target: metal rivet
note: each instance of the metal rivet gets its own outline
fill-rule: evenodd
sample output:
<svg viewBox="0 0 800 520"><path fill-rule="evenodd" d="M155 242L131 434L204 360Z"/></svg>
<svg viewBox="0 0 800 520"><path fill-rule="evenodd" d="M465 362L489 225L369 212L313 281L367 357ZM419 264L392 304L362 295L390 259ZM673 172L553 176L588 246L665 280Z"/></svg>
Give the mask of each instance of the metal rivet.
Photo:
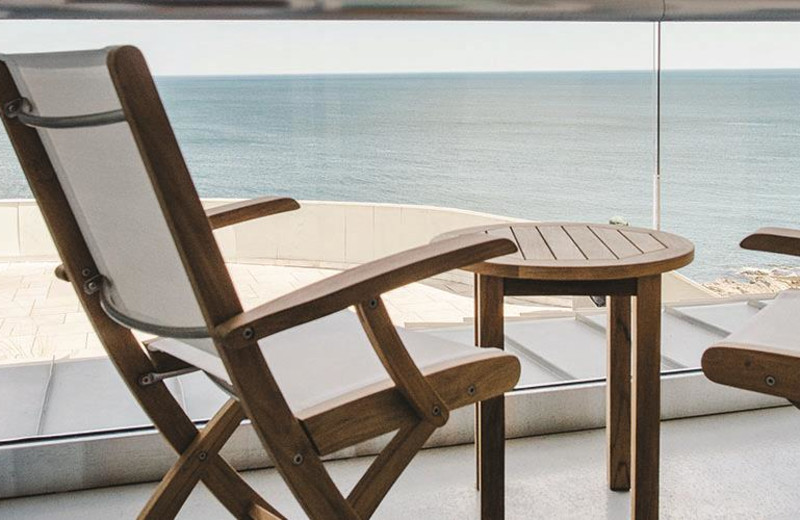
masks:
<svg viewBox="0 0 800 520"><path fill-rule="evenodd" d="M149 385L153 383L153 379L151 374L147 374L142 376L139 378L139 384L143 386L145 386Z"/></svg>
<svg viewBox="0 0 800 520"><path fill-rule="evenodd" d="M299 453L298 453L293 456L293 457L292 461L294 465L300 465L303 463L304 459L303 455Z"/></svg>
<svg viewBox="0 0 800 520"><path fill-rule="evenodd" d="M255 335L254 329L251 327L246 327L243 331L243 337L248 340L253 339Z"/></svg>
<svg viewBox="0 0 800 520"><path fill-rule="evenodd" d="M92 272L91 269L87 268L85 268L81 270L81 275L84 277L88 277L90 276Z"/></svg>
<svg viewBox="0 0 800 520"><path fill-rule="evenodd" d="M476 392L476 389L474 385L470 385L467 389L467 394L470 396L474 396Z"/></svg>
<svg viewBox="0 0 800 520"><path fill-rule="evenodd" d="M371 299L368 305L370 309L376 309L378 305L378 303L377 299Z"/></svg>
<svg viewBox="0 0 800 520"><path fill-rule="evenodd" d="M439 406L433 406L432 410L432 414L435 416L440 416L441 414L441 410Z"/></svg>
<svg viewBox="0 0 800 520"><path fill-rule="evenodd" d="M198 453L198 457L200 461L205 461L208 457L208 456L207 452L203 451L202 451Z"/></svg>
<svg viewBox="0 0 800 520"><path fill-rule="evenodd" d="M777 384L777 381L775 377L770 375L765 378L765 382L768 386L773 387Z"/></svg>

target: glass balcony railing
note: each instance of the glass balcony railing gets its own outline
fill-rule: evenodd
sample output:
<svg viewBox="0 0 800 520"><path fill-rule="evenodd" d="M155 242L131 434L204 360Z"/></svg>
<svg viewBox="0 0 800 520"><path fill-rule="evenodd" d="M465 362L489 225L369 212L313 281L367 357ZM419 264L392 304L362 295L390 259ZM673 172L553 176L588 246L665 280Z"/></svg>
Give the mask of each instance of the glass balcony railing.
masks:
<svg viewBox="0 0 800 520"><path fill-rule="evenodd" d="M695 262L666 281L662 368L665 373L697 372L701 352L759 309L772 291L799 284L795 265L785 259L737 250L740 238L763 225L800 227L792 200L800 185L795 174L800 120L795 109L800 97L800 55L787 41L799 41L800 25L728 25L663 24L660 46L654 44L657 26L650 23L350 23L282 22L172 23L166 32L161 22L0 21L0 52L42 51L34 34L49 33L49 45L66 49L132 42L143 48L154 69L160 91L201 196L207 199L284 195L310 201L290 224L316 238L317 250L300 250L277 229L251 224L217 235L242 299L251 306L342 268L425 242L437 233L506 218L606 222L611 219L651 227L654 209L653 176L658 165L662 176L661 228L691 238L698 248ZM51 277L56 257L35 207L30 201L0 202L0 276L0 393L19 397L0 401L0 415L25 418L0 425L0 443L88 432L147 427L147 423L115 375L69 287ZM510 298L507 302L506 348L518 354L523 364L521 390L603 382L605 371L605 313L587 298ZM457 276L430 281L387 297L395 322L472 345L470 278ZM196 373L169 383L193 418L204 421L224 396ZM0 199L30 199L30 193L6 137L0 133ZM75 383L90 371L104 390ZM739 292L759 293L744 299L718 299ZM104 405L115 413L97 414ZM195 43L213 41L212 49Z"/></svg>

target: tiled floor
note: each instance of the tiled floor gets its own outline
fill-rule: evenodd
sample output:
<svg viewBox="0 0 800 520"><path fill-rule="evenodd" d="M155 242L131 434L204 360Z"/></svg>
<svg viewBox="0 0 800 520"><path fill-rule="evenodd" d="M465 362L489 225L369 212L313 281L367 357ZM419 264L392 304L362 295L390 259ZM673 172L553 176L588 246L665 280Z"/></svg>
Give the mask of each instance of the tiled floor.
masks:
<svg viewBox="0 0 800 520"><path fill-rule="evenodd" d="M52 274L57 263L47 262L0 263L0 364L68 358L103 356L103 350L82 310L70 284L57 280ZM473 316L473 303L471 298L462 291L447 291L447 284L439 284L435 287L421 283L415 283L388 293L385 299L390 314L397 325L417 325L427 323L460 323ZM228 264L229 270L245 307L251 307L333 274L338 271L326 269L247 264ZM517 304L506 304L506 316L514 316L544 308Z"/></svg>
<svg viewBox="0 0 800 520"><path fill-rule="evenodd" d="M800 412L792 407L671 421L662 424L662 440L660 509L662 520L795 520L800 518L800 488L797 483L800 454ZM611 492L606 488L604 430L587 431L514 440L507 443L506 519L511 520L624 520L629 518L629 493ZM373 517L377 520L471 520L479 518L477 493L474 488L474 462L472 446L424 450L414 460ZM0 501L0 517L4 520L81 518L89 520L134 518L156 485L151 483ZM304 515L274 469L247 472L244 477L289 519L303 519ZM225 511L202 486L191 495L179 518L200 520L230 518ZM334 479L345 489L349 489L369 464L369 457L328 463Z"/></svg>

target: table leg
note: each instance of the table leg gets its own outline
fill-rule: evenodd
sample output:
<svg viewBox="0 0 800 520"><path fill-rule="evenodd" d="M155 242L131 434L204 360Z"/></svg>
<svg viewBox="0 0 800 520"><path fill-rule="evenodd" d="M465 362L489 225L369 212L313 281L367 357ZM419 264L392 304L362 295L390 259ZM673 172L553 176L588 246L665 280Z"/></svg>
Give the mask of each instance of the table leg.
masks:
<svg viewBox="0 0 800 520"><path fill-rule="evenodd" d="M632 432L633 441L632 448L633 464L632 468L633 486L631 497L631 520L657 520L659 513L660 390L660 362L661 296L661 275L640 278L637 282L637 295L634 310L633 387L632 408L634 413Z"/></svg>
<svg viewBox="0 0 800 520"><path fill-rule="evenodd" d="M505 437L504 404L504 396L499 396L476 404L476 438L477 484L481 494L481 520L502 520L504 516L504 475L505 471L504 448ZM475 341L478 347L504 348L503 305L503 279L484 275L475 275L475 300L476 308Z"/></svg>
<svg viewBox="0 0 800 520"><path fill-rule="evenodd" d="M606 425L608 482L610 489L617 491L626 491L630 489L631 435L631 296L610 296L608 306L607 353Z"/></svg>

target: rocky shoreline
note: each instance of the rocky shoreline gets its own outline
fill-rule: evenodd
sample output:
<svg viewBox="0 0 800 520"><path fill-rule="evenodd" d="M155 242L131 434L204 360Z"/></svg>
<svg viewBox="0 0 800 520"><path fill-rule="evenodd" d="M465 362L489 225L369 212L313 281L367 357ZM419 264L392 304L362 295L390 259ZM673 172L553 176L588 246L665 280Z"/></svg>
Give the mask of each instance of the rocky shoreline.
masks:
<svg viewBox="0 0 800 520"><path fill-rule="evenodd" d="M777 269L766 270L762 269L743 269L734 277L724 277L701 285L721 296L728 296L740 294L755 294L774 293L788 289L800 289L800 274L797 270Z"/></svg>

